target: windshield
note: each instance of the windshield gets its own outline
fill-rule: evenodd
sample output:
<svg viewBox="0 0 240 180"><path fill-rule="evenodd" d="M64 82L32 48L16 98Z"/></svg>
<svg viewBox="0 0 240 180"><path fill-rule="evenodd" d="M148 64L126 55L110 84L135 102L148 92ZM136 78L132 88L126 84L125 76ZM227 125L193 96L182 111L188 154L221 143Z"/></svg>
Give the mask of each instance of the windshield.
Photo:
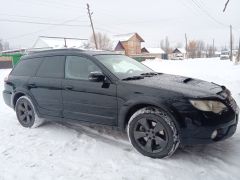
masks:
<svg viewBox="0 0 240 180"><path fill-rule="evenodd" d="M96 58L107 68L116 76L120 79L123 79L134 76L139 76L144 73L147 73L154 72L154 71L141 63L133 59L123 55L97 55Z"/></svg>

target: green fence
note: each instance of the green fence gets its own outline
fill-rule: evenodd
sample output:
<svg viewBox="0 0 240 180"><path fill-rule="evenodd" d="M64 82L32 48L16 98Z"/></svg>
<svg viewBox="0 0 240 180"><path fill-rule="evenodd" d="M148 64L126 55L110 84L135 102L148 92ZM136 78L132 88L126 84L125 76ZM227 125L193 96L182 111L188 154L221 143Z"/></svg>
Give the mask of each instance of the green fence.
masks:
<svg viewBox="0 0 240 180"><path fill-rule="evenodd" d="M148 57L144 56L140 56L136 57L130 57L132 58L139 62L145 61L147 59L153 59L156 57L152 57L146 56Z"/></svg>
<svg viewBox="0 0 240 180"><path fill-rule="evenodd" d="M0 57L10 57L11 58L13 67L18 63L20 59L23 55L24 54L19 53L15 53L13 54L1 54Z"/></svg>

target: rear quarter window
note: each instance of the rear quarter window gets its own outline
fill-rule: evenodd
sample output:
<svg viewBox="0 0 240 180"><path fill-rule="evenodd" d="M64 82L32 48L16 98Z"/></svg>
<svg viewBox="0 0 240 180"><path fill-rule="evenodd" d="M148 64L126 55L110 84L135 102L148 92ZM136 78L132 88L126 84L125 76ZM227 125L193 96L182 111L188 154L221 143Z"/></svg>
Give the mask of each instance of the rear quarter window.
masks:
<svg viewBox="0 0 240 180"><path fill-rule="evenodd" d="M20 76L34 76L37 70L41 63L41 59L39 58L33 58L35 59L30 59L20 60L19 62L13 70L12 69L11 75Z"/></svg>

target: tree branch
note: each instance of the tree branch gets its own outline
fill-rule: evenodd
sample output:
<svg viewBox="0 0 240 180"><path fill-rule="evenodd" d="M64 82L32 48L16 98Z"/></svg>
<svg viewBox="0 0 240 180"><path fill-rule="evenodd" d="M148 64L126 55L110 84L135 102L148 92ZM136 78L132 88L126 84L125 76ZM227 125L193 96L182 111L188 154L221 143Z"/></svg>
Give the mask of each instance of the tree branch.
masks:
<svg viewBox="0 0 240 180"><path fill-rule="evenodd" d="M226 4L225 2L225 6L223 10L224 13L226 9L230 0L227 0Z"/></svg>

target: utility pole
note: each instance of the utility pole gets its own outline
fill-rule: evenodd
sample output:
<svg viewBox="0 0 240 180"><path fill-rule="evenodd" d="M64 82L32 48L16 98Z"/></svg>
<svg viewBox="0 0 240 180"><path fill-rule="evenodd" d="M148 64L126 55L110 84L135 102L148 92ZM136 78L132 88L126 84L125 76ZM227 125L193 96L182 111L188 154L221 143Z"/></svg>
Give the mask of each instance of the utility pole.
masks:
<svg viewBox="0 0 240 180"><path fill-rule="evenodd" d="M213 39L213 57L215 57L215 39Z"/></svg>
<svg viewBox="0 0 240 180"><path fill-rule="evenodd" d="M186 54L186 58L188 58L188 45L187 34L185 32L185 46Z"/></svg>
<svg viewBox="0 0 240 180"><path fill-rule="evenodd" d="M92 19L92 14L94 13L90 12L90 8L88 2L87 4L87 8L90 21L93 33L94 40L96 49L98 49L97 40L96 41L96 36L93 24Z"/></svg>
<svg viewBox="0 0 240 180"><path fill-rule="evenodd" d="M239 63L240 61L240 37L239 39L239 43L238 54L237 58L236 63Z"/></svg>
<svg viewBox="0 0 240 180"><path fill-rule="evenodd" d="M232 29L232 25L230 25L230 61L233 61L233 42Z"/></svg>

